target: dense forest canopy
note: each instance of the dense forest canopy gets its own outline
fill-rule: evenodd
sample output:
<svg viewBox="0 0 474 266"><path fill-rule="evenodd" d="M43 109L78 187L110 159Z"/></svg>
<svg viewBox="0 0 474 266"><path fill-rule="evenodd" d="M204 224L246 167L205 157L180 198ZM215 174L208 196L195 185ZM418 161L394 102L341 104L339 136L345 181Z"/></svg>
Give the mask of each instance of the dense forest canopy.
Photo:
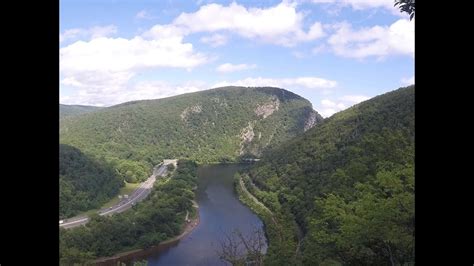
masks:
<svg viewBox="0 0 474 266"><path fill-rule="evenodd" d="M99 110L103 107L92 106L78 105L68 105L60 104L59 109L60 116L60 120L66 118L67 118L78 115L95 111Z"/></svg>
<svg viewBox="0 0 474 266"><path fill-rule="evenodd" d="M414 262L414 243L415 239L414 216L414 85L393 91L366 101L334 115L302 135L266 153L261 161L257 163L248 173L246 183L257 198L283 219L293 220L298 224L303 236L300 242L301 247L295 250L290 237L286 246L274 240L278 247L273 246L271 237L268 261L277 264L289 258L294 259L293 263L308 265L390 265Z"/></svg>
<svg viewBox="0 0 474 266"><path fill-rule="evenodd" d="M89 157L76 148L64 144L60 144L59 149L59 160L60 164L59 171L59 198L60 204L59 213L60 219L73 216L79 212L100 207L103 204L109 199L118 193L119 189L123 186L123 179L118 176L111 165L104 161Z"/></svg>
<svg viewBox="0 0 474 266"><path fill-rule="evenodd" d="M91 217L91 221L84 226L67 230L60 228L60 265L72 265L77 262L82 265L99 257L108 256L127 250L139 248L146 248L159 243L181 233L187 211L193 215L197 214L192 202L194 198L193 188L197 185L197 166L194 162L186 161L179 161L177 169L173 176L157 181L151 193L146 199L125 212L106 217L95 215Z"/></svg>

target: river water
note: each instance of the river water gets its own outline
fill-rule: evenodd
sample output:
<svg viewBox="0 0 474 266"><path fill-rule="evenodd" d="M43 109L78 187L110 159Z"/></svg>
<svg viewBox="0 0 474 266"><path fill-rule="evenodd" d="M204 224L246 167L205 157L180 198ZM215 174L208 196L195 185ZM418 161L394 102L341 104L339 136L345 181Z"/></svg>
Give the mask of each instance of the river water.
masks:
<svg viewBox="0 0 474 266"><path fill-rule="evenodd" d="M246 166L237 164L227 164L223 165L210 165L200 166L198 170L198 187L196 193L196 199L199 205L200 224L189 234L177 242L163 249L154 251L152 254L134 258L133 260L147 260L149 266L188 265L231 265L219 259L218 252L221 248L220 244L225 234L230 234L233 230L237 229L245 235L250 234L254 228L260 228L263 232L263 223L251 210L239 201L233 186L233 177L236 172Z"/></svg>

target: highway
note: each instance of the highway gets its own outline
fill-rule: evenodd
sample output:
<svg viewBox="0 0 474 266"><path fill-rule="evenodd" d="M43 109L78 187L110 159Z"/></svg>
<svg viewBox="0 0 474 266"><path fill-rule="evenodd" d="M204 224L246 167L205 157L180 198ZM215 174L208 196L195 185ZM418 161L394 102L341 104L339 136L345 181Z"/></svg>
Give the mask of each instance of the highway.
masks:
<svg viewBox="0 0 474 266"><path fill-rule="evenodd" d="M115 205L109 208L99 210L98 214L102 216L109 215L122 212L130 208L138 202L146 198L151 191L153 187L154 182L156 181L156 177L164 176L166 175L168 162L166 162L161 165L155 166L153 173L146 181L142 182L138 188L127 198L123 199ZM86 224L90 219L86 216L79 216L71 218L68 219L64 219L62 224L60 224L60 227L67 229L75 227L81 225Z"/></svg>

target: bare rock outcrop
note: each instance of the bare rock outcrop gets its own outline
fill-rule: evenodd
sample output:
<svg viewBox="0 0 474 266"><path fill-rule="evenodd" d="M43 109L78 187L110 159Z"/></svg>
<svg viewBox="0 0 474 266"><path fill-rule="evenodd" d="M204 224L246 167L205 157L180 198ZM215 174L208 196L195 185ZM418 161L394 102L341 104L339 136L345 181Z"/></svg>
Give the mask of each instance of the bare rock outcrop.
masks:
<svg viewBox="0 0 474 266"><path fill-rule="evenodd" d="M253 129L255 122L256 121L251 121L253 122L248 122L248 126L244 127L241 131L240 138L241 138L240 149L239 153L240 155L244 154L244 149L245 145L251 142L255 136L254 130Z"/></svg>
<svg viewBox="0 0 474 266"><path fill-rule="evenodd" d="M195 106L191 106L184 109L180 115L182 121L187 121L188 118L191 113L198 113L202 112L202 106L200 105L193 105Z"/></svg>
<svg viewBox="0 0 474 266"><path fill-rule="evenodd" d="M256 115L261 117L264 119L269 116L274 112L278 110L279 108L280 102L278 98L274 97L272 98L271 98L270 102L265 103L261 105L258 105L256 109L255 108L255 113Z"/></svg>
<svg viewBox="0 0 474 266"><path fill-rule="evenodd" d="M304 128L304 132L305 132L317 124L319 124L323 119L317 112L313 111L312 111L309 116L308 118L305 122Z"/></svg>

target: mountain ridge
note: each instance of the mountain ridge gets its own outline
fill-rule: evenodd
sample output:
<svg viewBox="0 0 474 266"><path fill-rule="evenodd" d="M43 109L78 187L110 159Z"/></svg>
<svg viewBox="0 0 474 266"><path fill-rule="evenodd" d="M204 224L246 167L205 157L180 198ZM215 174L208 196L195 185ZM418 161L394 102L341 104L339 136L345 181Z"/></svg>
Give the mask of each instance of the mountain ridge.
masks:
<svg viewBox="0 0 474 266"><path fill-rule="evenodd" d="M210 153L219 153L213 156L207 161L235 160L240 156L259 156L266 147L280 142L303 132L308 121L313 116L312 126L322 121L322 117L312 109L311 103L302 97L283 89L271 87L241 87L231 86L184 94L160 99L132 101L115 105L74 117L61 124L60 129L60 141L87 151L91 146L83 143L91 141L86 139L99 139L95 144L113 143L127 144L132 148L147 142L153 145L171 146L177 143L187 148L188 152L182 153L174 151L168 153L163 151L161 156L152 162L159 161L165 157L199 159L191 149L202 150L204 145ZM198 137L200 143L186 143L173 136L177 134L183 136L189 136ZM156 119L170 127L164 128L155 121ZM108 130L112 132L96 136L95 132L103 133ZM149 132L140 132L132 127L137 127ZM165 136L169 141L161 140L158 136ZM150 121L146 127L142 120ZM227 147L217 147L221 144ZM151 132L150 127L156 132Z"/></svg>
<svg viewBox="0 0 474 266"><path fill-rule="evenodd" d="M60 104L59 107L60 119L68 118L69 117L79 115L96 111L101 109L105 107L96 106L84 105L72 105Z"/></svg>
<svg viewBox="0 0 474 266"><path fill-rule="evenodd" d="M414 261L414 105L415 86L408 86L375 97L333 115L308 131L269 151L243 177L249 191L281 218L281 222L295 221L300 229L289 227L285 241L270 234L270 245L267 256L269 264L340 265L389 265L391 260L398 264ZM302 231L304 236L296 243L297 236L291 232ZM299 255L291 251L297 245L301 247Z"/></svg>

